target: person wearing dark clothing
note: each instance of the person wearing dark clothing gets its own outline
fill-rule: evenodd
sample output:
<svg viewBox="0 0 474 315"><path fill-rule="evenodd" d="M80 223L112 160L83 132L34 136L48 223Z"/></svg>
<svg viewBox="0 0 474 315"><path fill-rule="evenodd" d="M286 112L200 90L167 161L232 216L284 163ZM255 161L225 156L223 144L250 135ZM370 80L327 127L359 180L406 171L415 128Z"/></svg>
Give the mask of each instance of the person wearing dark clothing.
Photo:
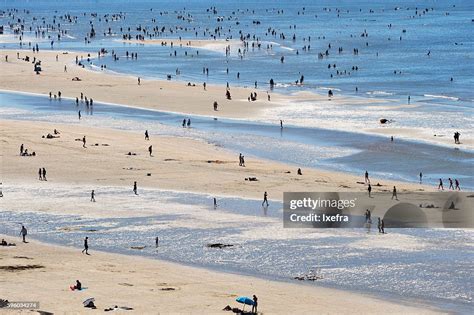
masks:
<svg viewBox="0 0 474 315"><path fill-rule="evenodd" d="M133 187L133 191L135 195L138 195L137 190L137 183L135 180Z"/></svg>
<svg viewBox="0 0 474 315"><path fill-rule="evenodd" d="M42 176L44 181L47 181L46 176L46 169L44 168L42 168Z"/></svg>
<svg viewBox="0 0 474 315"><path fill-rule="evenodd" d="M268 200L268 195L266 191L264 193L262 205L263 207L265 203L267 207L269 205Z"/></svg>
<svg viewBox="0 0 474 315"><path fill-rule="evenodd" d="M95 197L95 192L93 189L91 192L91 200L89 201L93 202L96 202Z"/></svg>
<svg viewBox="0 0 474 315"><path fill-rule="evenodd" d="M155 240L155 247L158 248L159 246L159 237L156 237Z"/></svg>
<svg viewBox="0 0 474 315"><path fill-rule="evenodd" d="M382 218L381 223L381 233L385 233L384 230L384 221Z"/></svg>
<svg viewBox="0 0 474 315"><path fill-rule="evenodd" d="M86 136L83 136L82 143L83 141L83 148L86 148Z"/></svg>
<svg viewBox="0 0 474 315"><path fill-rule="evenodd" d="M460 188L460 184L458 180L459 179L455 179L455 190L460 190L458 191L462 190Z"/></svg>
<svg viewBox="0 0 474 315"><path fill-rule="evenodd" d="M27 230L22 224L22 227L20 233L20 234L22 237L23 242L26 243L26 240Z"/></svg>
<svg viewBox="0 0 474 315"><path fill-rule="evenodd" d="M84 253L88 255L89 255L88 250L89 246L88 245L88 237L85 237L84 242L84 250L83 248L82 253Z"/></svg>
<svg viewBox="0 0 474 315"><path fill-rule="evenodd" d="M252 309L252 313L257 314L258 299L256 295L253 295L253 302Z"/></svg>
<svg viewBox="0 0 474 315"><path fill-rule="evenodd" d="M378 226L377 224L378 228L379 233L382 233L382 223L380 217L378 219Z"/></svg>
<svg viewBox="0 0 474 315"><path fill-rule="evenodd" d="M368 186L368 192L369 198L371 198L371 194L372 188L370 183Z"/></svg>
<svg viewBox="0 0 474 315"><path fill-rule="evenodd" d="M396 186L393 186L392 197L391 199L393 200L395 198L397 201L398 199L397 193Z"/></svg>
<svg viewBox="0 0 474 315"><path fill-rule="evenodd" d="M39 175L39 179L40 181L43 180L42 175L42 170L43 169L39 168L38 175Z"/></svg>
<svg viewBox="0 0 474 315"><path fill-rule="evenodd" d="M438 191L439 189L444 190L443 183L443 182L441 178L439 180Z"/></svg>
<svg viewBox="0 0 474 315"><path fill-rule="evenodd" d="M152 157L152 145L150 145L148 149L150 157L151 155Z"/></svg>
<svg viewBox="0 0 474 315"><path fill-rule="evenodd" d="M449 184L449 189L453 189L454 191L453 180L450 178L448 178Z"/></svg>
<svg viewBox="0 0 474 315"><path fill-rule="evenodd" d="M145 132L145 140L149 140L149 136L148 131L147 129Z"/></svg>

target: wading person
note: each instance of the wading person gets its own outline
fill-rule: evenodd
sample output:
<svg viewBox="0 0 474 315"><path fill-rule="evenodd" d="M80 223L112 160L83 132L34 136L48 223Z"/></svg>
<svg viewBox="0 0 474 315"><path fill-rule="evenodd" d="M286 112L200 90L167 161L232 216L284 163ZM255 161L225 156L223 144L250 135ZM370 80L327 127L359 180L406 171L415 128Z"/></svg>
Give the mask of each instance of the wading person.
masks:
<svg viewBox="0 0 474 315"><path fill-rule="evenodd" d="M265 191L263 196L263 200L262 205L263 206L266 204L267 207L269 205L268 200L268 195L266 191Z"/></svg>

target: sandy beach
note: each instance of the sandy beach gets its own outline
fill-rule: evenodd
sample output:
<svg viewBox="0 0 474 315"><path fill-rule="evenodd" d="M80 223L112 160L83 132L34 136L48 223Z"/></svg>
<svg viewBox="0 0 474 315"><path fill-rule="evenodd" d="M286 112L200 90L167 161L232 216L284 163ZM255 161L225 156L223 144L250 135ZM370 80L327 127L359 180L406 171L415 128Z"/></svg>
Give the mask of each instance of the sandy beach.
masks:
<svg viewBox="0 0 474 315"><path fill-rule="evenodd" d="M472 313L472 263L474 255L472 201L474 151L472 78L466 71L472 63L470 2L461 0L452 5L441 2L422 8L403 2L395 4L362 1L334 4L301 1L171 2L115 0L111 2L80 0L70 3L40 0L6 4L0 13L0 240L0 314L79 314L113 312L140 314L391 314ZM5 310L5 302L39 302L39 307ZM95 306L82 304L93 297ZM84 289L73 290L77 280Z"/></svg>
<svg viewBox="0 0 474 315"><path fill-rule="evenodd" d="M376 299L366 296L331 289L268 281L239 275L225 274L153 260L106 253L94 252L89 256L80 254L80 250L42 244L34 241L24 244L8 236L0 235L0 237L17 243L16 247L0 247L0 291L2 298L11 301L40 301L40 310L54 313L69 314L86 313L81 302L90 297L94 297L96 301L97 311L116 306L132 307L133 311L122 311L126 313L146 314L167 313L192 313L225 314L230 313L221 310L227 305L234 307L240 306L235 301L236 296L256 294L259 298L259 312L266 314L306 314L315 312L332 313L376 314L382 309L389 314L424 314L437 313L436 309L431 309L427 306L405 305ZM79 292L70 290L69 286L74 284L79 279L87 289ZM20 314L32 314L28 309ZM24 270L20 267L37 266Z"/></svg>
<svg viewBox="0 0 474 315"><path fill-rule="evenodd" d="M2 90L31 92L45 95L56 94L61 91L62 96L74 99L82 93L89 98L97 101L178 113L200 115L215 117L244 119L262 121L278 124L280 119L286 120L286 113L289 105L300 102L309 102L316 104L324 113L324 107L331 106L346 111L345 115L350 115L360 107L376 103L387 104L385 110L392 107L401 108L407 105L391 104L381 99L336 95L329 100L326 95L303 91L287 95L272 92L267 89L244 87L230 87L231 100L226 99L226 87L222 85L207 84L205 91L201 82L186 82L171 80L151 80L141 79L141 84L137 85L137 78L104 71L89 70L75 65L75 59L86 61L97 57L97 52L43 51L34 54L26 50L0 50L0 69L5 75L0 78L0 86ZM449 135L437 135L422 133L413 128L398 128L380 124L378 119L383 117L383 113L380 116L364 123L363 132L387 135L409 139L416 139L450 146L453 138ZM32 63L22 60L25 56L34 57L42 61L42 71L40 75L34 75ZM462 147L473 148L473 138L463 138ZM249 102L248 97L255 92L259 95L257 100ZM321 125L330 129L333 123L329 120ZM218 111L213 110L214 102L218 102ZM289 123L298 124L298 120L288 119ZM271 101L267 100L267 94L271 95ZM100 64L100 58L93 63ZM8 63L4 60L8 54ZM73 81L77 77L81 81ZM199 44L205 45L208 41ZM63 71L66 65L67 72ZM18 52L20 59L16 58Z"/></svg>
<svg viewBox="0 0 474 315"><path fill-rule="evenodd" d="M13 121L1 121L2 142L3 180L5 187L9 183L37 182L37 171L40 166L49 170L48 182L96 185L114 185L130 187L137 180L141 187L148 187L222 195L239 196L260 199L264 191L269 191L269 199L282 200L284 191L366 191L367 187L363 183L363 174L359 177L348 174L311 169L303 169L303 176L298 176L296 167L270 161L254 159L248 159L245 167L238 167L238 156L222 148L196 140L184 138L159 136L152 135L149 141L144 140L143 134L121 131L59 124ZM434 191L434 187L373 178L372 182L383 186L373 186L374 193L384 193L390 195L392 186L396 185L401 193L423 190ZM35 157L19 157L19 149L21 144L37 153ZM60 138L47 139L40 136L52 133L54 128L60 131ZM81 139L85 135L87 139L87 148L83 148ZM149 156L148 145L154 146L153 157ZM258 181L245 181L249 177L256 177ZM128 152L137 153L129 157Z"/></svg>

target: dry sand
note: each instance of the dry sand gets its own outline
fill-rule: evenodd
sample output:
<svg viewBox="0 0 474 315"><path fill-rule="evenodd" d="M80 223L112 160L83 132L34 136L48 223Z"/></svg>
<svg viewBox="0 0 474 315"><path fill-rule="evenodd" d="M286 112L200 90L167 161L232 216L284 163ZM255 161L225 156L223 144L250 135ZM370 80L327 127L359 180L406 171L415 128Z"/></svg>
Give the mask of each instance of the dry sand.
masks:
<svg viewBox="0 0 474 315"><path fill-rule="evenodd" d="M16 301L40 301L40 310L61 314L96 313L114 305L132 307L134 311L121 311L126 313L145 314L170 313L203 313L234 314L221 310L227 305L234 307L240 306L234 299L242 295L251 296L255 293L259 299L259 312L270 314L303 314L324 313L379 314L382 309L383 313L410 314L435 313L427 306L403 305L353 293L320 287L312 287L295 284L270 281L239 275L227 274L154 260L92 251L90 256L81 254L80 250L42 244L34 241L24 244L18 241L16 247L0 247L0 298ZM81 302L90 297L94 297L96 301L97 311L84 308ZM42 267L36 269L7 271L1 267L37 265ZM87 289L82 291L70 291L69 286L75 284L75 280L80 280ZM0 235L12 243L12 237ZM28 309L23 314L33 314Z"/></svg>
<svg viewBox="0 0 474 315"><path fill-rule="evenodd" d="M48 182L72 184L85 184L94 186L107 185L125 186L130 188L134 181L138 181L140 187L152 187L166 189L255 198L261 198L264 191L268 191L270 199L282 200L284 191L366 191L366 186L357 182L363 181L363 174L359 177L347 174L303 168L303 176L296 175L297 167L265 160L246 158L246 167L238 167L238 156L226 150L201 141L185 138L159 136L151 134L151 141L146 141L142 133L94 128L86 126L3 120L0 124L2 147L2 180L5 186L12 183L38 182L37 178L38 167L44 167L48 170ZM429 191L435 188L415 184L390 181L372 178L373 193L383 192L391 196L391 186L396 185L399 193L423 189ZM31 152L36 151L37 157L20 157L19 150L21 143ZM53 132L54 127L61 132L60 137L53 140L40 137ZM87 141L87 148L82 147L81 139L85 134ZM153 145L154 151L152 158L148 153L148 145ZM249 177L257 177L258 181L245 181ZM135 152L137 156L128 156L127 152ZM376 182L384 185L379 187L375 186Z"/></svg>
<svg viewBox="0 0 474 315"><path fill-rule="evenodd" d="M48 95L50 91L54 94L61 90L63 97L79 97L81 92L89 98L99 101L182 113L222 117L254 119L267 119L262 110L269 107L284 105L293 100L308 99L323 103L328 101L326 96L304 93L292 96L279 94L271 92L271 101L267 101L267 90L249 88L231 87L232 100L227 100L225 94L226 90L225 86L208 84L205 92L202 83L207 79L203 76L203 81L195 82L196 86L189 86L184 82L161 80L141 80L141 86L137 82L137 77L126 76L108 72L98 72L84 69L75 65L75 57L88 59L88 53L53 51L45 51L34 54L30 51L22 50L0 50L0 88L5 90L30 92ZM356 98L337 96L330 102L345 105L362 102ZM33 56L42 61L42 71L40 75L34 75L32 61ZM257 92L259 100L252 102L247 100L251 92ZM31 59L29 63L16 58L18 51L21 59L28 55ZM218 112L213 110L213 102L218 101L219 107ZM83 81L71 81L75 77L79 77ZM91 58L95 58L97 53L90 53ZM95 60L95 64L100 65L100 60ZM4 62L7 54L9 62ZM67 72L63 71L67 64ZM378 101L374 99L366 101Z"/></svg>

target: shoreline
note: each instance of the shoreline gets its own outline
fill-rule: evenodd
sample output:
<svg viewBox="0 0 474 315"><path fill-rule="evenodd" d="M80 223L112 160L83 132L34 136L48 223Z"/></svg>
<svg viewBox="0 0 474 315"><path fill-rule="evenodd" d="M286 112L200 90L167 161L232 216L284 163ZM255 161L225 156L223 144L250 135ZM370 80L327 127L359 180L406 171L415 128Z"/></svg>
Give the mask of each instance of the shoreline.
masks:
<svg viewBox="0 0 474 315"><path fill-rule="evenodd" d="M17 246L0 250L0 266L7 266L11 264L36 264L41 266L40 273L33 271L18 271L10 272L0 271L7 279L12 277L16 278L9 293L2 297L14 302L21 299L40 301L40 308L44 311L64 312L72 309L83 310L81 301L94 296L99 309L115 305L132 307L137 312L148 313L150 307L165 312L192 312L222 313L221 309L225 306L240 307L234 300L239 295L247 295L256 294L259 298L259 311L266 313L286 313L290 311L298 314L310 312L322 307L329 313L337 313L351 310L354 314L377 313L380 308L389 313L424 314L446 312L421 301L405 301L404 306L391 300L360 293L337 289L278 281L184 265L161 260L99 251L91 251L91 256L81 255L78 249L28 239L29 244L22 244L18 239ZM74 282L77 277L88 289L83 292L72 292L66 287ZM34 290L46 277L50 285L39 290ZM299 301L295 304L282 301L278 292L283 292L288 301ZM20 293L16 289L28 284L30 290ZM12 241L11 236L0 234L1 238ZM168 303L170 299L179 299L180 303ZM213 279L212 284L205 280L210 275ZM50 300L50 295L55 295L56 299ZM150 277L159 283L154 285ZM208 303L201 303L202 299L206 299ZM348 302L340 303L341 298Z"/></svg>
<svg viewBox="0 0 474 315"><path fill-rule="evenodd" d="M31 92L46 95L52 86L58 85L65 97L73 98L81 91L75 85L83 86L93 87L85 83L79 82L65 84L61 77L72 77L72 71L80 77L87 76L87 81L96 81L92 94L94 99L102 102L124 106L146 108L166 112L235 119L245 119L257 122L268 121L266 114L277 108L283 112L286 106L296 101L327 102L327 97L313 92L304 91L284 94L269 92L272 96L272 102L260 99L255 102L247 102L246 97L251 91L258 91L260 95L265 94L265 90L240 87L231 88L233 98L231 101L225 100L224 93L218 93L217 90L225 91L225 86L210 84L207 92L202 92L202 88L197 85L193 87L186 86L185 81L178 80L174 81L155 79L145 81L141 86L150 85L143 94L133 88L137 84L131 84L134 75L123 73L112 74L88 68L83 69L76 66L73 61L74 56L88 55L86 52L70 52L66 55L61 54L62 51L46 51L38 54L52 61L52 55L67 56L69 66L74 65L70 71L65 74L58 69L62 68L54 62L48 65L53 73L44 78L56 79L47 86L38 82L36 88L28 88L20 87L18 83L3 82L2 89L6 91L20 91ZM447 147L452 147L451 137L439 137L435 140L427 134L423 135L409 128L387 126L393 132L396 138L398 133L402 139ZM347 108L354 109L360 105L381 102L389 102L386 100L343 95L335 98L329 104L337 106L350 106ZM368 126L359 132L362 133L383 136L387 133L386 128L376 128ZM473 139L465 138L460 148L472 150L474 146ZM1 49L0 54L2 59L5 54L12 54L18 51L24 52L31 52L27 50L9 50ZM118 86L128 86L133 95L124 96L122 88L117 90ZM217 101L224 108L217 111L211 109L213 100ZM159 107L153 104L153 99L161 100ZM276 124L280 122L274 117L270 121ZM195 105L189 105L189 99L193 99ZM0 65L13 64L1 61ZM37 79L31 72L32 78ZM86 91L86 95L92 96ZM354 129L353 133L359 133ZM147 95L145 100L143 95Z"/></svg>
<svg viewBox="0 0 474 315"><path fill-rule="evenodd" d="M400 133L399 139L415 144L424 144L444 148L448 148L453 146L444 142L432 141L425 138L416 138L414 139L410 136L418 130L411 128L393 128L387 127L383 129L373 129L358 131L360 132L349 130L350 131L343 130L354 135L361 134L384 138L393 133L392 131ZM188 117L198 117L210 119L217 119L216 117L206 114L191 114L184 112L178 112L159 109L132 105L128 104L99 101L101 104L111 106L137 109L159 113L167 114L182 115ZM6 93L35 96L47 98L48 96L42 93L30 92L22 90L8 90L0 88L0 93ZM271 125L270 123L257 119L246 118L221 117L221 120L225 119L233 121L238 121ZM307 129L313 129L314 127L303 125L298 125L289 123L284 126L289 127ZM474 152L474 147L460 147L463 151L470 152ZM73 102L75 98L69 97L61 97L72 102ZM115 75L130 77L130 75L118 73ZM440 135L439 138L448 138L444 135ZM408 183L412 183L414 182L406 181ZM352 174L349 172L343 172L345 173ZM96 70L89 70L94 72Z"/></svg>

